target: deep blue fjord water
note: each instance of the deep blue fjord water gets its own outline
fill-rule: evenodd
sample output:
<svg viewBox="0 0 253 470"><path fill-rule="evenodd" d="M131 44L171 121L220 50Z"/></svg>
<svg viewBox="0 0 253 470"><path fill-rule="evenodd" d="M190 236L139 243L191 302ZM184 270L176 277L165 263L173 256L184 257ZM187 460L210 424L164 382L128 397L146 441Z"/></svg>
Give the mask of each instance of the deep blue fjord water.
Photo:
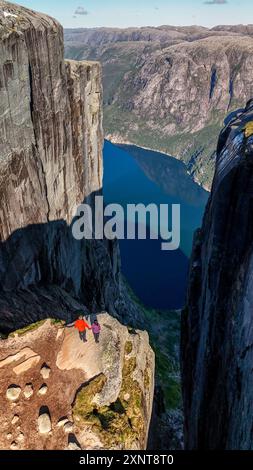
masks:
<svg viewBox="0 0 253 470"><path fill-rule="evenodd" d="M201 225L203 215L208 196L208 192L195 183L188 174L183 163L173 158L157 152L150 151L134 146L115 146L106 140L104 148L104 204L117 203L125 207L129 203L142 203L146 205L151 203L162 204L181 204L181 241L180 248L175 251L161 251L161 240L120 240L122 271L132 289L146 306L161 309L178 309L184 306L185 299L188 269L194 231Z"/></svg>

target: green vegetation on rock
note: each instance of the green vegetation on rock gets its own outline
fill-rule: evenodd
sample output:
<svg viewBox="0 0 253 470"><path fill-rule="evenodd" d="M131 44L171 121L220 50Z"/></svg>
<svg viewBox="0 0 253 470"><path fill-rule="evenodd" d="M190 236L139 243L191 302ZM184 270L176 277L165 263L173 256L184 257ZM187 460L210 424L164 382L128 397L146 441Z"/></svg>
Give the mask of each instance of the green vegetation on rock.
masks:
<svg viewBox="0 0 253 470"><path fill-rule="evenodd" d="M156 382L161 388L163 392L164 402L167 411L181 408L182 404L181 386L180 379L179 346L180 342L180 319L181 315L180 311L161 311L147 308L141 303L125 280L129 295L140 307L143 313L143 317L136 326L141 329L145 329L149 332L151 346L155 352L156 360Z"/></svg>
<svg viewBox="0 0 253 470"><path fill-rule="evenodd" d="M117 400L109 406L98 406L95 399L96 395L102 391L107 381L105 375L101 374L92 380L81 389L77 394L73 407L73 414L74 420L77 426L81 423L91 427L93 431L103 443L105 447L110 449L115 447L127 449L131 449L136 441L144 444L145 428L145 419L143 407L143 393L139 384L132 376L136 368L136 359L133 355L129 358L129 342L125 344L125 356L122 374L122 380L121 389Z"/></svg>
<svg viewBox="0 0 253 470"><path fill-rule="evenodd" d="M15 335L22 336L29 332L31 332L37 329L41 326L47 321L44 319L28 325L11 333L9 336L10 337L14 337Z"/></svg>
<svg viewBox="0 0 253 470"><path fill-rule="evenodd" d="M44 319L28 325L9 334L9 337L14 337L15 335L22 336L30 332L34 331L44 324L47 320L48 319ZM57 319L50 319L52 325L64 325L65 323L64 321Z"/></svg>
<svg viewBox="0 0 253 470"><path fill-rule="evenodd" d="M127 341L125 346L125 350L126 354L130 354L132 352L133 346L131 341Z"/></svg>

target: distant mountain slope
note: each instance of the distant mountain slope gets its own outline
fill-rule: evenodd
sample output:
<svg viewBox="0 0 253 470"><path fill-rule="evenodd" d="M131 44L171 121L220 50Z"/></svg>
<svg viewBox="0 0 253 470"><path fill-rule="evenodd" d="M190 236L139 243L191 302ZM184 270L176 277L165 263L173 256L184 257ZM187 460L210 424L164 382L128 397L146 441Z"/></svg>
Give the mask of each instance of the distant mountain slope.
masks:
<svg viewBox="0 0 253 470"><path fill-rule="evenodd" d="M95 59L102 62L104 71L104 99L105 113L104 124L107 137L115 142L132 143L170 154L186 162L189 171L197 181L209 189L214 169L216 142L225 115L241 106L251 97L253 89L252 80L253 56L253 26L237 26L218 26L212 29L194 26L190 27L175 27L171 26L119 29L108 28L65 30L65 54L68 58L81 59Z"/></svg>

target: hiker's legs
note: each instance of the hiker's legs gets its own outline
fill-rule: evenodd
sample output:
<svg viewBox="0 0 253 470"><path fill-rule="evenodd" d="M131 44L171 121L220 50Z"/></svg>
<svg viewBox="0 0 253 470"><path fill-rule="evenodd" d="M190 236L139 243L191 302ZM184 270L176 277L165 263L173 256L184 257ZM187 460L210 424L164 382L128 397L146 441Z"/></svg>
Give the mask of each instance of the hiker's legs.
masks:
<svg viewBox="0 0 253 470"><path fill-rule="evenodd" d="M94 333L95 342L98 343L99 343L99 333Z"/></svg>
<svg viewBox="0 0 253 470"><path fill-rule="evenodd" d="M86 339L86 330L82 332L79 332L80 339L84 342L88 341Z"/></svg>

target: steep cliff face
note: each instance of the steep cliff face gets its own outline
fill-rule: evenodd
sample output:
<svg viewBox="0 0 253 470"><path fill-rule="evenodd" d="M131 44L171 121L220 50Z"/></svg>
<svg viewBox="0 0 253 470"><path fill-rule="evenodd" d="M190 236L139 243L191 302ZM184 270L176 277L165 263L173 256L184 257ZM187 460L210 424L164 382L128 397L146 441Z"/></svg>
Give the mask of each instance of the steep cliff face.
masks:
<svg viewBox="0 0 253 470"><path fill-rule="evenodd" d="M3 201L1 215L1 238L6 239L15 229L24 227L31 223L42 223L62 219L71 221L75 206L94 192L101 188L102 175L101 152L103 137L101 121L101 77L99 64L94 64L69 62L65 64L63 58L62 28L55 20L15 7L8 7L8 11L13 11L13 16L5 16L1 22L1 173L3 183L1 187ZM11 208L11 196L15 193L15 211L4 212ZM0 8L6 10L6 2L1 2ZM8 176L10 165L15 176ZM17 213L22 214L22 219L17 218ZM3 172L7 168L7 175Z"/></svg>
<svg viewBox="0 0 253 470"><path fill-rule="evenodd" d="M238 107L252 96L252 82L251 77L253 41L250 27L218 27L210 30L206 28L196 27L190 28L165 26L158 28L147 28L120 30L102 29L96 30L69 30L65 31L66 57L99 59L103 63L104 73L105 128L107 137L113 141L121 143L132 143L167 153L183 160L186 164L189 171L198 182L210 189L215 165L215 147L224 115Z"/></svg>
<svg viewBox="0 0 253 470"><path fill-rule="evenodd" d="M102 165L102 148L103 144L101 70L98 63L63 61L63 28L53 19L1 0L0 5L0 220L0 279L1 299L0 304L1 330L9 330L37 318L33 315L64 315L71 308L83 305L89 308L107 309L114 314L124 314L125 300L121 293L119 260L117 243L110 243L106 241L76 241L71 234L71 224L76 206L84 201L93 205L95 195L101 193L103 172Z"/></svg>
<svg viewBox="0 0 253 470"><path fill-rule="evenodd" d="M73 328L64 329L62 325L49 320L33 325L26 329L15 332L6 340L1 342L0 355L0 387L1 391L0 418L1 429L0 448L21 450L28 449L38 450L65 449L75 450L88 449L144 449L146 446L154 392L154 355L149 345L148 334L137 330L134 335L124 326L107 314L97 316L102 328L99 343L95 343L92 333L88 333L88 344L80 341L77 330Z"/></svg>
<svg viewBox="0 0 253 470"><path fill-rule="evenodd" d="M252 356L253 352L252 319L253 304L252 289L252 272L253 254L252 250L253 230L252 218L253 178L253 136L253 106L251 101L244 110L230 121L220 135L214 181L202 228L196 235L192 257L187 306L183 314L182 327L182 366L185 419L185 435L187 448L224 449L252 449L252 421L253 417L252 394Z"/></svg>

